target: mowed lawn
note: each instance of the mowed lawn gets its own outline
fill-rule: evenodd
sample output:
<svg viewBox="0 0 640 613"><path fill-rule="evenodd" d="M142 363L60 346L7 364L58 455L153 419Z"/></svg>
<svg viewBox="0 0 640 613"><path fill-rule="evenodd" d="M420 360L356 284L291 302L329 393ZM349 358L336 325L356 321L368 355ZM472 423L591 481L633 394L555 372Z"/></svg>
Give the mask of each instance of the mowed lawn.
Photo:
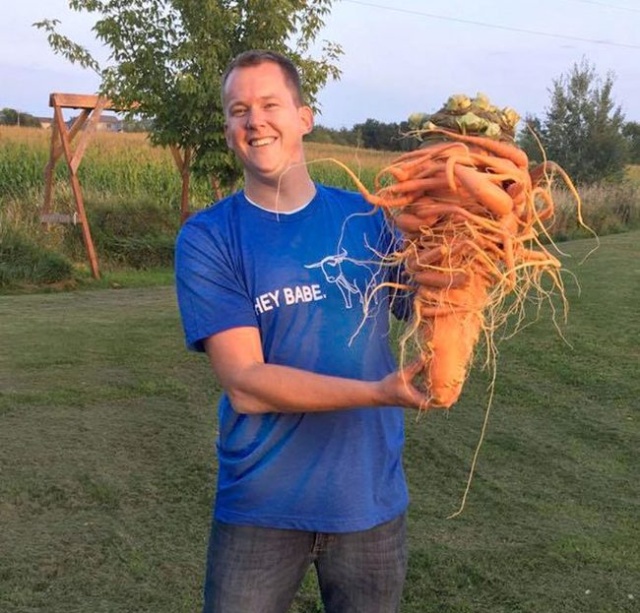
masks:
<svg viewBox="0 0 640 613"><path fill-rule="evenodd" d="M184 613L198 610L215 469L213 446L216 433L215 403L219 392L204 358L185 351L171 287L0 296L0 610L4 613ZM604 237L598 250L579 265L595 242L587 240L560 245L571 257L563 261L575 276L564 277L571 310L561 338L551 321L551 309L543 309L540 320L499 345L497 380L486 432L462 514L447 518L460 507L489 400L489 374L475 369L459 404L449 413L407 414L406 466L412 495L410 515L410 566L402 613L618 613L640 611L640 232ZM293 608L298 613L321 612L312 574Z"/></svg>

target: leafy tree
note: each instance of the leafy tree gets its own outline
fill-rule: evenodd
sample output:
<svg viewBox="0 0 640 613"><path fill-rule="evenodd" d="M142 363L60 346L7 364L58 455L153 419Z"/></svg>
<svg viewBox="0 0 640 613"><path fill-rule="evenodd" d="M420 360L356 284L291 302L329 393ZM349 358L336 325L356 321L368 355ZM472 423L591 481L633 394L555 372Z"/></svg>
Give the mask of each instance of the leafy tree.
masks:
<svg viewBox="0 0 640 613"><path fill-rule="evenodd" d="M0 125L14 125L28 127L41 127L41 122L37 118L30 114L21 112L11 108L3 108L0 112Z"/></svg>
<svg viewBox="0 0 640 613"><path fill-rule="evenodd" d="M541 119L536 116L528 114L524 117L518 131L516 137L516 141L519 147L524 150L530 160L541 161L542 155L541 144L540 139L543 131Z"/></svg>
<svg viewBox="0 0 640 613"><path fill-rule="evenodd" d="M194 172L214 178L214 186L226 189L232 187L241 174L232 154L228 151L224 137L221 98L221 75L228 62L240 52L253 48L268 49L288 54L301 68L304 89L310 103L316 106L317 94L329 78L339 78L340 72L335 63L343 51L338 45L324 41L320 60L311 59L309 51L331 8L332 0L69 0L70 9L96 14L98 18L93 27L96 36L110 51L109 66L101 67L90 52L57 32L59 21L46 19L33 25L47 32L49 44L55 52L84 67L94 69L101 78L100 92L123 108L136 108L129 114L151 122L151 139L154 144L180 148Z"/></svg>
<svg viewBox="0 0 640 613"><path fill-rule="evenodd" d="M551 91L551 102L544 118L537 125L546 156L560 164L572 177L576 183L596 183L605 179L618 179L622 177L628 158L627 142L622 132L624 125L624 116L620 107L615 104L612 95L614 77L610 72L603 81L596 73L595 67L584 59L579 64L575 64L569 72L554 81ZM541 159L540 150L535 156L531 145L533 159Z"/></svg>
<svg viewBox="0 0 640 613"><path fill-rule="evenodd" d="M148 133L152 132L153 128L153 121L149 119L145 119L133 118L130 117L122 121L122 128L124 132L141 132Z"/></svg>
<svg viewBox="0 0 640 613"><path fill-rule="evenodd" d="M337 131L317 123L310 134L305 137L306 142L310 142L326 144L338 144Z"/></svg>
<svg viewBox="0 0 640 613"><path fill-rule="evenodd" d="M629 149L629 162L633 164L640 164L640 123L636 122L627 122L621 131L627 140Z"/></svg>
<svg viewBox="0 0 640 613"><path fill-rule="evenodd" d="M364 148L381 150L389 140L385 124L383 124L377 120L369 118L363 123L354 125L354 129L359 135L361 142L361 144Z"/></svg>
<svg viewBox="0 0 640 613"><path fill-rule="evenodd" d="M367 119L364 123L354 125L353 130L358 136L358 141L361 146L373 149L391 151L406 151L414 149L420 144L419 140L411 136L407 136L410 130L409 123L405 121L400 123L385 123L372 119Z"/></svg>

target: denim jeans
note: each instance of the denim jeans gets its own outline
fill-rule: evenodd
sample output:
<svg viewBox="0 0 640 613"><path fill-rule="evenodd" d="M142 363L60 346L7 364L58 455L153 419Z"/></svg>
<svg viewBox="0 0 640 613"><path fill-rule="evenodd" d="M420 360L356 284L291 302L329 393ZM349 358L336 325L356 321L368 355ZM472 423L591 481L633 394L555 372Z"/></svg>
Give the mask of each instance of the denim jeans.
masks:
<svg viewBox="0 0 640 613"><path fill-rule="evenodd" d="M232 525L214 522L208 552L204 591L204 613L286 613L310 565L315 564L321 594L326 613L398 613L407 566L406 519L404 514L393 520L365 531L348 533L321 533Z"/></svg>

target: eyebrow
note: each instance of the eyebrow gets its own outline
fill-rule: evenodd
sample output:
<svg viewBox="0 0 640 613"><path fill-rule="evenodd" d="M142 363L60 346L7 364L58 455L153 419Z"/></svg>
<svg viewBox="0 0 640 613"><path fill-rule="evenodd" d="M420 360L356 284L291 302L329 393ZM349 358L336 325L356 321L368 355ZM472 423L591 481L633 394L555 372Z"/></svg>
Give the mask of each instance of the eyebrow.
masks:
<svg viewBox="0 0 640 613"><path fill-rule="evenodd" d="M231 110L235 108L240 107L249 106L241 99L233 99L228 101L225 107L227 110ZM263 103L271 101L279 101L283 98L276 94L267 94L259 97L258 101Z"/></svg>
<svg viewBox="0 0 640 613"><path fill-rule="evenodd" d="M280 99L283 97L275 93L271 93L273 94L267 94L259 97L258 99L259 101L263 101L275 99ZM244 101L241 99L232 99L229 104L244 104Z"/></svg>

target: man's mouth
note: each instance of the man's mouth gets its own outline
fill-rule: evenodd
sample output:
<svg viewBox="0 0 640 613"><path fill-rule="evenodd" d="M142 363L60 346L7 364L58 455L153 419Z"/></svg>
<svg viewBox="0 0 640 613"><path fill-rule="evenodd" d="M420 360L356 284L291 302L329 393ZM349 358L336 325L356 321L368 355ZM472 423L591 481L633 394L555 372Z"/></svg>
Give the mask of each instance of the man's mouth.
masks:
<svg viewBox="0 0 640 613"><path fill-rule="evenodd" d="M275 137L262 137L264 138L250 139L249 143L251 147L261 147L266 146L276 141Z"/></svg>

